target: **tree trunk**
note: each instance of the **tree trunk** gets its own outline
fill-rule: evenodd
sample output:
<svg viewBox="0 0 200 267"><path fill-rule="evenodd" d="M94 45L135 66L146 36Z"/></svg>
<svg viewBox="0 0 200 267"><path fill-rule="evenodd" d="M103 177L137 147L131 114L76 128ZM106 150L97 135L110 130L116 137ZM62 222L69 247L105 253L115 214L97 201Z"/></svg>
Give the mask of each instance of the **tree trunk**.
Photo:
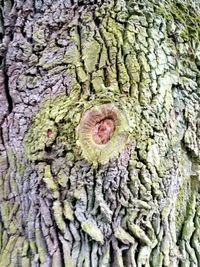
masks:
<svg viewBox="0 0 200 267"><path fill-rule="evenodd" d="M200 266L200 118L199 114L200 100L200 44L199 40L200 16L198 1L147 0L143 1L115 0L7 0L1 2L1 23L0 27L2 40L0 50L2 62L0 72L0 204L0 267L13 266L97 267L150 267L191 267Z"/></svg>

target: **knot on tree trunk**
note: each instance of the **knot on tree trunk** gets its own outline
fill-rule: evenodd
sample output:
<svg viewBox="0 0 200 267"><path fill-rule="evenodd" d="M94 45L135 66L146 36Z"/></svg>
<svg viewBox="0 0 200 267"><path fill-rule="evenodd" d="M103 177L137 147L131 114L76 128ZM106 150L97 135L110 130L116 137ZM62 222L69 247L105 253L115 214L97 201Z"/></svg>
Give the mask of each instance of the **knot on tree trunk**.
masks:
<svg viewBox="0 0 200 267"><path fill-rule="evenodd" d="M78 144L81 148L84 156L88 161L93 162L105 163L112 157L116 155L122 151L125 146L127 140L128 134L128 123L126 118L122 111L113 104L109 103L93 107L85 112L82 117L79 125L77 129L78 140Z"/></svg>

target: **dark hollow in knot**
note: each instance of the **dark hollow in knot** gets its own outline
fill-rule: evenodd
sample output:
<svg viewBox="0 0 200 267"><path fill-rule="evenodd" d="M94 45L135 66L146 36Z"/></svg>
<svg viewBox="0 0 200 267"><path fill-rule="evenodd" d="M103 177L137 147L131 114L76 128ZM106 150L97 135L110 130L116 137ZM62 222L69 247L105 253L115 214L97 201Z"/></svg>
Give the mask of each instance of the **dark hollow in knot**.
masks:
<svg viewBox="0 0 200 267"><path fill-rule="evenodd" d="M100 144L104 144L108 143L112 136L114 132L115 128L115 124L113 120L114 119L108 118L104 118L106 119L103 119L97 123L96 124L93 129L93 138L95 142L95 143Z"/></svg>
<svg viewBox="0 0 200 267"><path fill-rule="evenodd" d="M48 129L47 132L47 137L50 138L53 136L53 131L50 129Z"/></svg>

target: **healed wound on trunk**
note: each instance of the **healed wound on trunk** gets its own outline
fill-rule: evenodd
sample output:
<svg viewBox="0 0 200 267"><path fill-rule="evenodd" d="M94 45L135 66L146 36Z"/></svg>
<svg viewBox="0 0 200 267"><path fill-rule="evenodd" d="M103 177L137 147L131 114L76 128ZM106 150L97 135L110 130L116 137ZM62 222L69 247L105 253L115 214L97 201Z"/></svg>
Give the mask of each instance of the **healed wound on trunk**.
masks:
<svg viewBox="0 0 200 267"><path fill-rule="evenodd" d="M128 124L125 116L113 103L111 103L95 106L84 113L80 121L80 123L77 129L77 133L78 145L81 147L83 155L88 161L93 162L105 163L112 157L116 155L122 151L126 143L128 135Z"/></svg>

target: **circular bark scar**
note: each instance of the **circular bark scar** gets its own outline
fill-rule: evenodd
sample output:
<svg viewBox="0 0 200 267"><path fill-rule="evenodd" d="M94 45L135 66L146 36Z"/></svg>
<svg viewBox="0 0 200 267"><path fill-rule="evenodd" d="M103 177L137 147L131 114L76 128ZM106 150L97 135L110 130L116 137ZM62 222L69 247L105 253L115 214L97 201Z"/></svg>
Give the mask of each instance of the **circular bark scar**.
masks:
<svg viewBox="0 0 200 267"><path fill-rule="evenodd" d="M88 110L84 113L77 128L77 143L81 148L84 157L90 161L103 163L108 162L109 158L119 153L125 146L128 135L128 131L129 129L127 120L124 114L114 104L108 103L110 104L104 104L97 106L95 106Z"/></svg>

